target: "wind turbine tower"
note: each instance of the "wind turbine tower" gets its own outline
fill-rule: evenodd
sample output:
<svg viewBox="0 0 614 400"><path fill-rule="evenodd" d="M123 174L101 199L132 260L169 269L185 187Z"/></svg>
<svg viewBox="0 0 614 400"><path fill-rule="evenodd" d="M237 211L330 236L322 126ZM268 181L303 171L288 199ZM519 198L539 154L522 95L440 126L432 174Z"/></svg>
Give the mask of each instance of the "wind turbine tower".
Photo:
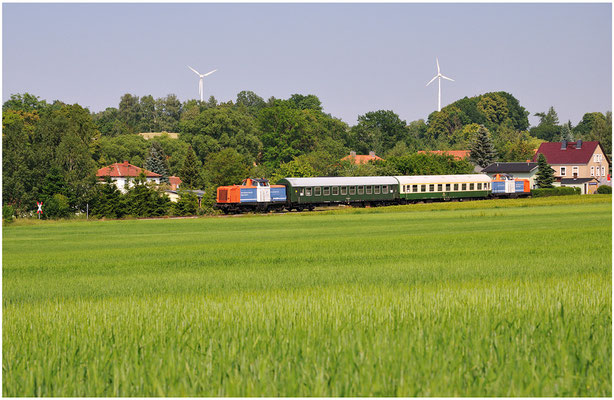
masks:
<svg viewBox="0 0 614 400"><path fill-rule="evenodd" d="M203 102L204 100L203 82L203 78L211 74L216 71L218 70L216 69L211 71L205 74L201 74L197 71L188 65L188 69L189 68L200 77L199 84L199 89L200 101Z"/></svg>
<svg viewBox="0 0 614 400"><path fill-rule="evenodd" d="M436 58L437 68L437 74L432 80L428 82L426 86L430 85L435 79L438 79L438 84L439 88L438 93L438 111L441 111L441 77L450 81L454 81L454 80L445 76L441 74L440 69L439 63L438 62L438 58Z"/></svg>

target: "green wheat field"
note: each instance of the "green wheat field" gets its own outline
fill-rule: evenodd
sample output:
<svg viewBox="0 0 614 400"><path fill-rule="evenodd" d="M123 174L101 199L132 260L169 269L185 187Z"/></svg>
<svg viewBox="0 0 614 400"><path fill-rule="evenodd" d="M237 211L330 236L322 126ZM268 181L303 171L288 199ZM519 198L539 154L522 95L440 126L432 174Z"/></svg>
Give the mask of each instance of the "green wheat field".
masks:
<svg viewBox="0 0 614 400"><path fill-rule="evenodd" d="M301 213L187 219L16 223L3 228L2 395L9 396L612 396L612 197L605 195L514 200L494 200Z"/></svg>

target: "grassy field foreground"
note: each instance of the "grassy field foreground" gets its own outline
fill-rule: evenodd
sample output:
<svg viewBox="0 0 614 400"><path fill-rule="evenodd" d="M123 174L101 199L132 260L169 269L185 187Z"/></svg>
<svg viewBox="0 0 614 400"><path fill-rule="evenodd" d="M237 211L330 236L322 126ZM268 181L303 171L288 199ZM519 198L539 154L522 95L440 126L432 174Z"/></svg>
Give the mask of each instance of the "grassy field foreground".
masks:
<svg viewBox="0 0 614 400"><path fill-rule="evenodd" d="M3 228L3 396L534 396L612 396L611 196L577 196L555 199L501 200L280 215L168 220L43 223L30 226L11 226Z"/></svg>

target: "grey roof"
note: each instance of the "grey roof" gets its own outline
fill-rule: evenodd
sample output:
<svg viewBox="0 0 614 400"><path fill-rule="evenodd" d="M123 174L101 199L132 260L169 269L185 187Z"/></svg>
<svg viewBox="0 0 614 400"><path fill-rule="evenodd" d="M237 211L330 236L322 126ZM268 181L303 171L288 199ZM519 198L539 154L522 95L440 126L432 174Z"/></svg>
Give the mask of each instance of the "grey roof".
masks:
<svg viewBox="0 0 614 400"><path fill-rule="evenodd" d="M579 184L586 183L597 179L595 178L562 178L560 182L562 184Z"/></svg>
<svg viewBox="0 0 614 400"><path fill-rule="evenodd" d="M342 186L365 185L397 185L400 183L393 177L370 176L366 177L319 177L297 178L285 178L279 181L278 184L284 181L289 182L291 186L296 187L323 186Z"/></svg>
<svg viewBox="0 0 614 400"><path fill-rule="evenodd" d="M531 172L537 168L537 162L498 162L491 164L482 170L483 173L496 173L519 172Z"/></svg>

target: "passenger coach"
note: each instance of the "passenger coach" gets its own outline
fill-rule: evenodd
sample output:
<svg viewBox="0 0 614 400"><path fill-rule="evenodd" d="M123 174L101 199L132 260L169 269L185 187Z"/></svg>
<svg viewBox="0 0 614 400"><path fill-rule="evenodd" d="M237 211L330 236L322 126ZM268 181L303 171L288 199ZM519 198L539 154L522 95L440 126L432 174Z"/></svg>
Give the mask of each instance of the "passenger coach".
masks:
<svg viewBox="0 0 614 400"><path fill-rule="evenodd" d="M317 206L343 203L347 204L362 205L392 204L398 202L398 191L399 185L396 177L315 177L311 178L283 178L276 184L286 186L286 192L288 200L292 208L299 210L307 208L312 209Z"/></svg>
<svg viewBox="0 0 614 400"><path fill-rule="evenodd" d="M464 175L442 175L420 176L395 176L399 183L399 196L402 202L411 202L427 200L435 200L470 199L485 198L490 195L491 185L491 180L487 175L479 174L466 174Z"/></svg>

